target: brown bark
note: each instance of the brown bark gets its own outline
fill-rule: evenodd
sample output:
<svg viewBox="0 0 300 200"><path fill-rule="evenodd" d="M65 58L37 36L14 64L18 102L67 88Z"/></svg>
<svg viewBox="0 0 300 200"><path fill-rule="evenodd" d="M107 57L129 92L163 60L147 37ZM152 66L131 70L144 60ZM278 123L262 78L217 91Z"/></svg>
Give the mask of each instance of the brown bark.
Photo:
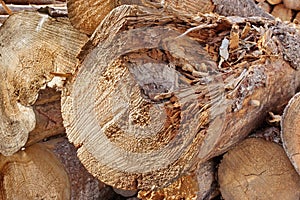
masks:
<svg viewBox="0 0 300 200"><path fill-rule="evenodd" d="M0 153L6 155L10 155L14 153L24 146L27 140L29 132L33 130L38 121L32 107L36 101L40 90L48 85L52 87L60 87L59 84L66 77L54 77L53 72L72 74L76 69L75 65L77 61L76 56L87 39L85 35L78 33L70 24L66 18L52 18L44 14L29 12L24 12L11 15L0 29L0 39L1 43L0 50L0 61L1 71L0 76L1 84L0 88L1 98L1 116Z"/></svg>
<svg viewBox="0 0 300 200"><path fill-rule="evenodd" d="M62 137L61 138L53 139L46 142L40 143L49 149L58 159L64 168L68 176L68 180L70 181L70 200L84 200L97 199L101 199L114 200L115 194L111 188L98 180L89 173L80 162L76 154L76 149L66 138Z"/></svg>
<svg viewBox="0 0 300 200"><path fill-rule="evenodd" d="M288 156L298 173L300 174L300 148L299 144L300 128L299 126L300 122L300 93L297 93L289 102L289 103L285 109L282 117L281 128L281 136L283 144L283 146Z"/></svg>
<svg viewBox="0 0 300 200"><path fill-rule="evenodd" d="M0 154L0 200L21 199L70 199L70 185L68 176L62 165L52 152L51 152L44 146L40 144L36 144L11 156L6 157Z"/></svg>
<svg viewBox="0 0 300 200"><path fill-rule="evenodd" d="M189 170L197 163L201 163L228 150L231 146L240 141L263 122L268 112L281 110L295 92L300 83L298 67L299 60L298 53L289 47L297 48L300 38L296 30L278 22L268 21L261 18L244 19L237 17L228 18L211 15L203 15L201 19L179 15L174 15L145 7L129 6L121 6L112 11L98 28L80 56L81 64L77 75L70 83L69 93L62 102L62 111L68 138L78 147L78 157L92 174L108 184L125 189L164 187Z"/></svg>
<svg viewBox="0 0 300 200"><path fill-rule="evenodd" d="M300 198L300 178L294 169L282 148L277 144L260 139L250 138L252 139L246 139L233 149L225 154L218 170L218 175L221 193L223 198L232 200L255 199L265 200L274 199L279 199L292 200Z"/></svg>

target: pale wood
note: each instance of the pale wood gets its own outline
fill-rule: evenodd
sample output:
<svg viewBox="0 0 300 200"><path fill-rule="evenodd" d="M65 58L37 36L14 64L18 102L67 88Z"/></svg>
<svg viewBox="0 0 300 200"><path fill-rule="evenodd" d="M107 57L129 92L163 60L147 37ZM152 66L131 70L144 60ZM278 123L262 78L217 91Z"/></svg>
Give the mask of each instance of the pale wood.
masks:
<svg viewBox="0 0 300 200"><path fill-rule="evenodd" d="M85 35L80 33L72 27L67 18L52 18L47 15L33 12L24 12L11 15L0 29L0 39L1 43L0 50L0 58L1 102L1 112L0 153L6 155L10 155L14 153L24 146L28 137L28 133L34 129L37 121L32 106L37 99L40 89L45 87L52 80L56 81L63 78L55 77L51 72L69 73L72 74L76 69L75 65L77 61L76 56L87 39ZM53 83L51 87L56 87Z"/></svg>
<svg viewBox="0 0 300 200"><path fill-rule="evenodd" d="M69 93L62 99L62 109L64 122L69 140L78 147L78 157L91 173L106 183L122 189L148 189L154 187L165 187L189 170L195 163L204 162L211 158L224 152L233 145L241 140L264 121L268 111L281 109L294 94L300 83L298 66L300 58L294 48L298 48L300 37L295 30L280 22L275 26L273 21L268 21L262 18L245 19L237 17L226 18L213 15L203 15L201 19L166 13L150 8L134 6L120 6L113 10L98 27L80 55L81 63L79 72L67 87ZM216 64L221 44L225 37L229 38L230 30L234 27L238 27L238 31L246 36L239 39L239 48L243 49L245 44L257 45L258 51L249 51L246 56L236 60L238 56L231 52L228 59L231 68L226 68L226 64ZM211 45L213 50L202 48L206 45ZM249 29L249 27L258 27L258 29ZM255 35L255 39L248 40ZM259 35L256 30L262 31ZM210 77L207 71L211 71Z"/></svg>
<svg viewBox="0 0 300 200"><path fill-rule="evenodd" d="M285 6L286 7L290 9L296 10L300 10L300 2L297 0L283 0L283 2Z"/></svg>
<svg viewBox="0 0 300 200"><path fill-rule="evenodd" d="M281 146L277 144L260 139L255 138L251 138L245 140L227 153L224 156L218 169L218 178L220 186L220 190L224 199L237 200L255 199L264 200L277 199L294 200L300 198L300 178L290 162Z"/></svg>
<svg viewBox="0 0 300 200"><path fill-rule="evenodd" d="M268 3L272 5L276 5L281 3L283 1L281 0L267 0Z"/></svg>
<svg viewBox="0 0 300 200"><path fill-rule="evenodd" d="M34 4L40 5L47 4L61 4L66 2L66 0L6 0L4 1L8 4L19 4L19 5Z"/></svg>
<svg viewBox="0 0 300 200"><path fill-rule="evenodd" d="M44 146L40 144L36 144L11 156L6 157L0 154L0 169L1 173L0 186L0 200L23 199L56 199L61 200L70 199L70 184L68 176L63 166L53 153Z"/></svg>
<svg viewBox="0 0 300 200"><path fill-rule="evenodd" d="M300 125L299 127L300 121L300 93L298 93L290 100L287 106L284 111L282 118L281 125L281 136L283 144L283 146L288 156L298 173L300 174L300 145L299 147L300 139Z"/></svg>
<svg viewBox="0 0 300 200"><path fill-rule="evenodd" d="M293 16L292 10L284 6L284 4L279 4L274 7L272 12L271 13L273 16L279 18L283 21L291 21Z"/></svg>

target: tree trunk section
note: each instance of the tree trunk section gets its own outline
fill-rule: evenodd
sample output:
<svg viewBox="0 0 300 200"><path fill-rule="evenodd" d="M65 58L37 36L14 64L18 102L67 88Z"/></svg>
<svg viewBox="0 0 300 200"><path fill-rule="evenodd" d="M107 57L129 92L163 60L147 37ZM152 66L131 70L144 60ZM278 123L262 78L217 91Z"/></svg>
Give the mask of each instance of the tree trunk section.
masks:
<svg viewBox="0 0 300 200"><path fill-rule="evenodd" d="M44 146L40 144L36 144L11 156L6 157L0 154L0 171L1 169L0 178L0 200L21 199L58 199L62 200L66 199L70 199L70 184L68 176L62 165L55 155Z"/></svg>
<svg viewBox="0 0 300 200"><path fill-rule="evenodd" d="M221 193L223 198L232 200L255 199L265 200L274 199L296 200L300 198L300 178L294 169L282 148L278 145L274 143L266 141L262 139L251 138L245 140L233 149L227 152L224 156L218 170L218 175Z"/></svg>
<svg viewBox="0 0 300 200"><path fill-rule="evenodd" d="M264 121L268 111L280 110L294 94L300 83L299 73L296 69L299 62L298 54L287 45L300 40L295 30L283 24L258 18L250 20L237 17L228 18L211 15L204 16L201 20L161 12L156 9L134 6L120 6L112 11L98 28L80 56L81 62L80 70L69 86L69 95L65 95L62 104L64 123L69 140L79 147L78 156L86 168L95 176L106 183L122 189L148 189L167 186L192 167L226 151L233 145L241 140Z"/></svg>
<svg viewBox="0 0 300 200"><path fill-rule="evenodd" d="M37 120L32 107L37 100L40 89L44 88L48 85L55 88L62 87L62 81L66 79L66 75L74 73L76 69L75 65L77 61L76 57L84 43L87 41L87 37L72 27L66 18L52 18L47 15L34 12L24 12L11 15L0 30L0 39L1 43L0 50L0 62L1 70L0 77L1 83L0 87L1 109L0 114L1 118L0 147L0 152L4 155L10 155L14 153L24 146L28 137L28 133L35 128Z"/></svg>
<svg viewBox="0 0 300 200"><path fill-rule="evenodd" d="M298 173L300 174L300 148L299 144L300 138L300 126L299 128L300 120L300 93L297 93L289 102L286 108L285 108L281 123L281 136L283 144L283 146L288 156Z"/></svg>

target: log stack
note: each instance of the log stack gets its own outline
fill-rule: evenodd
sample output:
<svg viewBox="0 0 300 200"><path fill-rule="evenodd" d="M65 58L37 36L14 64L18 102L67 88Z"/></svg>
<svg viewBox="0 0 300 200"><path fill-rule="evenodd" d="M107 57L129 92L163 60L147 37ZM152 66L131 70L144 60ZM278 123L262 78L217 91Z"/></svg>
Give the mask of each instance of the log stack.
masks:
<svg viewBox="0 0 300 200"><path fill-rule="evenodd" d="M136 1L132 0L110 1L99 0L58 2L40 1L39 7L30 5L38 2L32 0L21 6L9 5L2 11L10 15L0 29L0 100L1 127L0 136L0 199L144 199L148 200L163 199L246 199L250 198L265 199L299 199L300 178L299 174L299 142L295 139L299 133L299 95L294 95L300 89L299 54L300 35L297 25L276 20L271 14L278 5L293 6L291 21L295 16L296 6L287 1L258 1L259 5L270 5L271 10L267 12L258 7L253 0L242 1L234 0ZM5 2L21 4L16 0Z"/></svg>

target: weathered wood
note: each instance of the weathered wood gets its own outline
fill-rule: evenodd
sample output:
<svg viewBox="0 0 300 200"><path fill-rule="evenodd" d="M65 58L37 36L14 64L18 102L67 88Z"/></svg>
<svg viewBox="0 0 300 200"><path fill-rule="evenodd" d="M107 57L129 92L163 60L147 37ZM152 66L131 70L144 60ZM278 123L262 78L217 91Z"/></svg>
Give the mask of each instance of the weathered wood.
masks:
<svg viewBox="0 0 300 200"><path fill-rule="evenodd" d="M116 0L69 0L67 3L68 11L68 15L71 22L77 29L86 34L91 35L96 28L107 14L114 8L118 5L117 4Z"/></svg>
<svg viewBox="0 0 300 200"><path fill-rule="evenodd" d="M249 17L258 16L263 17L269 19L274 19L274 17L267 13L257 6L253 0L242 0L244 1L238 0L212 0L215 6L214 12L226 16L234 16Z"/></svg>
<svg viewBox="0 0 300 200"><path fill-rule="evenodd" d="M70 184L68 176L62 165L55 155L44 146L40 144L36 144L11 156L6 157L0 154L0 200L23 199L70 199Z"/></svg>
<svg viewBox="0 0 300 200"><path fill-rule="evenodd" d="M216 191L216 187L214 187L215 177L215 165L213 161L209 161L202 164L193 172L188 174L189 175L184 175L178 179L173 183L167 187L158 190L152 191L142 191L144 190L139 191L138 196L140 199L147 200L166 199L164 200L181 199L212 199L219 193Z"/></svg>
<svg viewBox="0 0 300 200"><path fill-rule="evenodd" d="M264 1L259 3L258 2L258 6L264 10L265 12L270 13L271 11L271 5Z"/></svg>
<svg viewBox="0 0 300 200"><path fill-rule="evenodd" d="M46 5L41 5L43 6L37 5L39 6L35 5L34 6L32 5L9 5L8 8L13 12L11 13L16 13L22 11L36 11L40 9L45 7ZM67 13L67 11L66 7L61 6L57 6L49 5L48 6L52 8L60 11L63 12ZM4 15L8 14L6 10L2 7L0 7L0 15Z"/></svg>
<svg viewBox="0 0 300 200"><path fill-rule="evenodd" d="M70 194L72 200L78 200L103 199L114 199L115 194L111 188L98 180L89 173L80 162L76 155L76 149L66 138L62 137L61 138L53 139L46 142L42 142L41 144L48 148L58 159L61 163L68 176L70 183L70 190L71 196Z"/></svg>
<svg viewBox="0 0 300 200"><path fill-rule="evenodd" d="M300 121L300 93L298 93L290 100L287 106L284 111L282 118L281 125L281 136L283 144L283 146L288 156L298 173L300 174L300 155L299 157L300 148L299 144L300 138L299 139L300 133L300 125L299 127Z"/></svg>
<svg viewBox="0 0 300 200"><path fill-rule="evenodd" d="M292 10L284 6L284 4L279 4L277 5L276 5L271 13L274 16L279 18L283 21L291 21L293 16Z"/></svg>
<svg viewBox="0 0 300 200"><path fill-rule="evenodd" d="M299 10L300 10L300 2L297 0L283 0L283 2L285 6L286 7L290 9Z"/></svg>
<svg viewBox="0 0 300 200"><path fill-rule="evenodd" d="M0 72L0 76L1 84L0 89L1 97L1 112L0 153L6 155L10 155L14 153L24 146L28 137L28 133L34 129L37 121L32 106L38 98L38 94L41 88L44 88L47 84L53 87L57 87L53 82L61 82L66 77L55 77L52 72L66 73L71 74L76 70L75 66L77 61L76 56L87 39L85 35L80 33L72 27L67 18L52 18L47 15L33 12L24 12L11 15L0 29L0 39L1 43L0 48Z"/></svg>
<svg viewBox="0 0 300 200"><path fill-rule="evenodd" d="M267 0L268 3L272 5L276 5L281 3L283 1L281 0Z"/></svg>
<svg viewBox="0 0 300 200"><path fill-rule="evenodd" d="M5 0L5 3L10 4L17 4L21 5L34 4L38 5L51 4L61 4L66 2L66 0Z"/></svg>
<svg viewBox="0 0 300 200"><path fill-rule="evenodd" d="M35 114L36 120L36 125L34 129L29 133L28 141L26 142L26 146L29 146L43 140L56 135L65 134L65 129L63 125L61 113L61 103L60 99L61 97L61 93L52 88L47 88L39 91L39 96L37 100L33 106L33 110Z"/></svg>
<svg viewBox="0 0 300 200"><path fill-rule="evenodd" d="M294 94L300 83L298 65L300 57L289 45L296 47L300 38L296 30L278 22L255 18L245 19L237 17L228 18L211 15L203 15L201 19L162 12L156 9L134 6L120 6L113 10L98 28L80 56L81 62L79 71L75 78L71 80L68 91L62 102L63 118L69 140L79 147L78 157L90 172L104 182L119 188L128 189L160 187L166 186L186 172L196 163L203 162L226 151L230 147L241 140L255 128L261 124L270 110L279 111ZM236 49L226 50L226 38L237 42Z"/></svg>
<svg viewBox="0 0 300 200"><path fill-rule="evenodd" d="M224 199L236 200L247 199L258 199L262 200L277 199L294 200L300 198L300 178L294 169L282 148L277 144L260 139L251 138L245 140L233 149L226 153L223 158L218 170L218 178L220 186L220 190Z"/></svg>

